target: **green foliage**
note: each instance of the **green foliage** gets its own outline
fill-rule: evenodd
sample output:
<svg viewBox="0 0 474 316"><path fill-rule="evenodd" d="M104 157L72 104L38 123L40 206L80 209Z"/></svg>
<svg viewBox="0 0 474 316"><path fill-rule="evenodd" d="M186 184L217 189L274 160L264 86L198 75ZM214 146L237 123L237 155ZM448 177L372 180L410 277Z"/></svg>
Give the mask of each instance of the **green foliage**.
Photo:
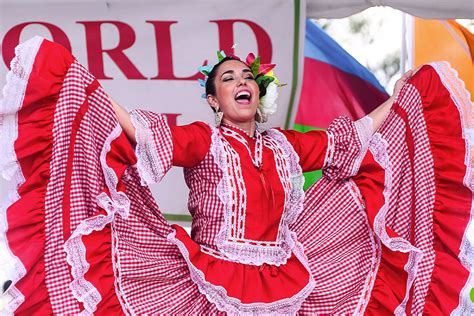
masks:
<svg viewBox="0 0 474 316"><path fill-rule="evenodd" d="M395 75L400 71L400 51L398 50L396 51L388 54L387 56L382 62L379 66L379 68L383 70L387 77L391 78Z"/></svg>
<svg viewBox="0 0 474 316"><path fill-rule="evenodd" d="M254 76L257 76L259 71L260 65L260 56L257 56L255 60L254 61L253 63L252 61L251 68L252 74L254 74Z"/></svg>
<svg viewBox="0 0 474 316"><path fill-rule="evenodd" d="M264 76L258 76L256 79L257 84L260 86L262 86L262 85L266 88L267 88L269 84L275 80L275 78L273 77L262 75Z"/></svg>
<svg viewBox="0 0 474 316"><path fill-rule="evenodd" d="M370 24L369 20L366 19L361 17L350 17L349 20L349 26L351 33L357 34L358 33L362 33L366 34L369 32Z"/></svg>

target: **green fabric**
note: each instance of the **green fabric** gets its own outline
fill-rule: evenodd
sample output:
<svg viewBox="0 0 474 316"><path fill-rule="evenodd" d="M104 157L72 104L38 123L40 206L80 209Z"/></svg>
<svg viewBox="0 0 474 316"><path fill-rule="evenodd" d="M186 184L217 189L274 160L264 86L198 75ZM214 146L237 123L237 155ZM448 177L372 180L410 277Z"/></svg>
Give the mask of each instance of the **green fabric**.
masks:
<svg viewBox="0 0 474 316"><path fill-rule="evenodd" d="M174 214L169 214L165 213L163 214L165 218L165 219L169 221L184 222L190 222L192 221L192 217L190 215Z"/></svg>
<svg viewBox="0 0 474 316"><path fill-rule="evenodd" d="M293 56L293 70L291 86L291 92L289 104L287 112L287 117L284 125L286 129L292 124L290 122L293 110L295 100L296 90L298 82L299 60L299 48L300 26L300 16L301 18L300 5L301 5L300 0L295 0L294 3L294 33Z"/></svg>
<svg viewBox="0 0 474 316"><path fill-rule="evenodd" d="M304 186L304 190L306 190L318 180L322 177L322 171L320 170L315 170L317 171L308 172L304 173L305 181ZM326 129L299 124L294 124L294 130L302 132L306 132L314 130L324 130Z"/></svg>

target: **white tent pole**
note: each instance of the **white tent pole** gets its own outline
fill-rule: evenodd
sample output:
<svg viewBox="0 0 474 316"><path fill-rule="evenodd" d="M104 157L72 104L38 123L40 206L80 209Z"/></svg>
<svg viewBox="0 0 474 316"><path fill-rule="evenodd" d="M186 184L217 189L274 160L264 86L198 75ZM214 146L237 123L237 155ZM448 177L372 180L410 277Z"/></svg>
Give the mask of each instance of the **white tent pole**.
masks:
<svg viewBox="0 0 474 316"><path fill-rule="evenodd" d="M406 63L407 47L406 30L407 32L406 23L406 13L402 12L401 18L402 30L402 40L401 47L400 62L400 66L401 74L404 74L406 71Z"/></svg>
<svg viewBox="0 0 474 316"><path fill-rule="evenodd" d="M414 17L410 15L407 15L406 19L407 31L406 29L407 34L406 38L407 44L407 48L408 66L409 70L414 68L414 53L415 49L414 34Z"/></svg>

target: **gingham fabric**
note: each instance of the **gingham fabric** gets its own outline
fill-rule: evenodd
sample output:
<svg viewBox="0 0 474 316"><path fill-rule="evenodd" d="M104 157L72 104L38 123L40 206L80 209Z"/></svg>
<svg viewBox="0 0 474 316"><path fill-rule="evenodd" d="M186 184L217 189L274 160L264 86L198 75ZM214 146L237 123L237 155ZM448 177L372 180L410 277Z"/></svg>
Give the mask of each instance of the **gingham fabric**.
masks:
<svg viewBox="0 0 474 316"><path fill-rule="evenodd" d="M187 261L186 252L177 246L177 232L166 222L147 187L141 184L159 181L172 164L171 132L160 115L137 111L132 114L139 142L136 154L119 126L106 94L94 78L63 48L38 37L18 46L0 108L3 119L0 129L4 148L0 162L3 174L13 181L14 189L8 204L2 210L1 241L8 247L15 271L12 275L13 285L6 291L11 298L9 309L21 314L76 314L82 312L104 314L217 314L226 312L226 306L212 303L199 287ZM328 132L329 151L321 159L326 167L326 176L307 191L303 209L290 228L295 233L307 260L314 284L297 313L304 314L450 314L466 314L474 311L468 295L472 287L469 231L472 205L472 104L459 81L447 64L435 64L422 68L402 90L385 122L373 137L365 142L351 122L338 121ZM222 174L209 161L207 169L193 171L218 181ZM219 228L199 221L201 217L195 213L193 228L205 229L214 237ZM193 194L189 205L203 204L207 210L212 208L212 198L201 200ZM283 132L294 146L291 132ZM273 270L262 265L265 274ZM302 165L308 157L300 157ZM193 183L188 172L188 183Z"/></svg>

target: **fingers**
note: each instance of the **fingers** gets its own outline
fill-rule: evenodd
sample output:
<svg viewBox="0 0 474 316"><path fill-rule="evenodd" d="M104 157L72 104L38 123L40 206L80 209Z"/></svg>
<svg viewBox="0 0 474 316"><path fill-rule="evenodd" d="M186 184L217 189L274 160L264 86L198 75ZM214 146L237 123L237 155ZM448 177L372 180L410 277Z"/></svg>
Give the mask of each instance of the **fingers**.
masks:
<svg viewBox="0 0 474 316"><path fill-rule="evenodd" d="M422 67L423 66L419 66L414 70L411 69L406 72L400 79L404 80L405 81L407 80L417 73Z"/></svg>
<svg viewBox="0 0 474 316"><path fill-rule="evenodd" d="M406 81L410 78L411 78L414 73L413 70L409 70L400 78L402 81Z"/></svg>
<svg viewBox="0 0 474 316"><path fill-rule="evenodd" d="M421 68L419 66L415 71L411 70L406 71L396 82L394 87L394 91L393 95L396 96L401 89L403 85L405 85L410 78Z"/></svg>
<svg viewBox="0 0 474 316"><path fill-rule="evenodd" d="M417 73L422 67L424 65L420 65L422 66L418 66L413 72L413 75Z"/></svg>

